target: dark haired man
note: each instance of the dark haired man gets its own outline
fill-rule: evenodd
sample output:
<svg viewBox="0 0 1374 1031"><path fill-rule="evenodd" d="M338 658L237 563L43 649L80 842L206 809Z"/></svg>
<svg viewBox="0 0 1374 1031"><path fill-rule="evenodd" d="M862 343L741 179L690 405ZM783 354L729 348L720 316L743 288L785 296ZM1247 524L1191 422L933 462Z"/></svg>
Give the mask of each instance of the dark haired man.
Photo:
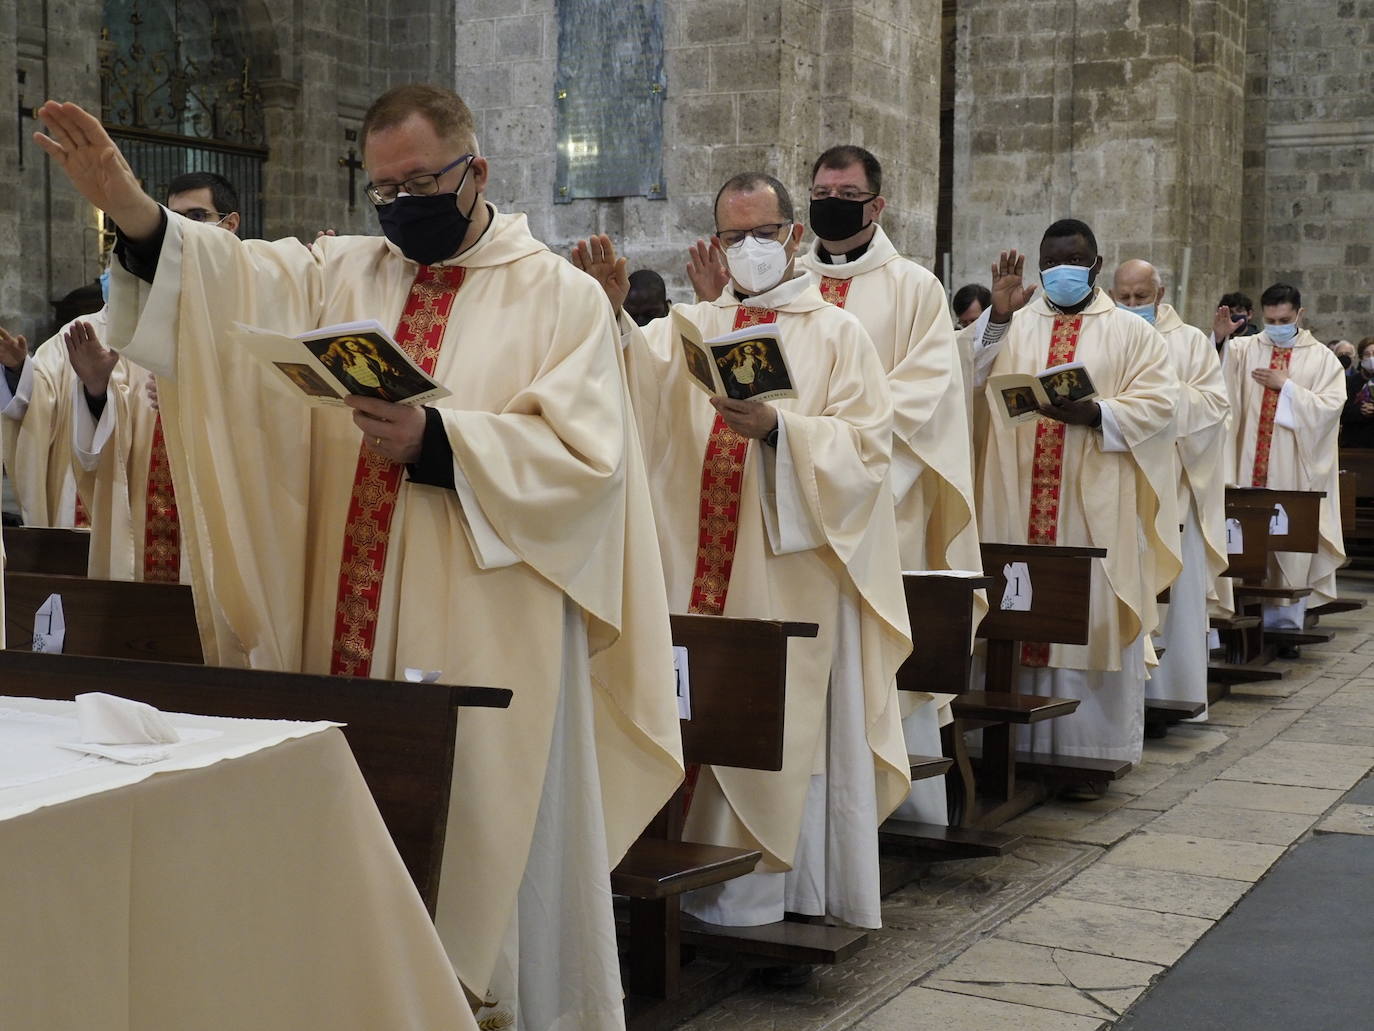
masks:
<svg viewBox="0 0 1374 1031"><path fill-rule="evenodd" d="M1021 657L1020 690L1083 701L1075 716L1030 727L1026 742L1033 751L1137 762L1141 753L1146 668L1155 660L1148 638L1160 622L1155 598L1180 572L1180 543L1173 422L1179 389L1164 340L1146 321L1117 307L1095 283L1103 263L1090 227L1067 218L1047 228L1038 251L1042 291L1023 282L1025 256L1004 251L993 266L992 307L977 322L976 378L1011 373L1039 374L1050 366L1082 362L1097 389L1096 398L1041 406L1041 418L1010 425L985 411L977 413L979 439L975 445L980 532L984 541L1106 548L1107 556L1094 562L1090 632L1087 645L1024 646Z"/></svg>
<svg viewBox="0 0 1374 1031"><path fill-rule="evenodd" d="M899 255L878 221L885 208L879 159L861 146L832 146L813 163L809 210L810 226L818 240L802 256L802 267L820 279L822 297L855 315L873 340L893 397L894 425L892 465L889 477L896 510L903 570L981 569L981 559L973 501L972 462L964 371L941 284L926 268ZM939 727L952 719L947 706L953 695L902 693L908 749L917 754L939 754ZM916 782L901 817L936 824L948 822L943 785L937 779ZM985 610L986 599L979 595L975 624Z"/></svg>
<svg viewBox="0 0 1374 1031"><path fill-rule="evenodd" d="M1327 492L1321 506L1319 548L1315 554L1279 552L1271 560L1270 585L1313 589L1310 595L1287 605L1267 601L1264 614L1265 625L1281 629L1302 629L1307 604L1320 605L1336 598L1336 571L1345 561L1339 509L1338 442L1340 419L1347 397L1345 373L1337 358L1302 326L1304 311L1299 290L1290 284L1275 283L1260 296L1264 327L1258 335L1231 339L1223 367L1233 414L1232 432L1234 463L1232 483L1247 487Z"/></svg>
<svg viewBox="0 0 1374 1031"><path fill-rule="evenodd" d="M702 767L684 829L689 840L763 850L757 873L686 896L684 909L713 924L750 925L782 921L785 912L833 917L856 926L881 926L876 827L906 797L910 784L894 677L910 645L891 493L886 483L892 444L892 404L882 365L858 318L824 301L814 279L795 268L802 231L784 185L762 172L731 177L717 194L712 248L728 271L729 284L716 299L674 308L709 338L767 323L779 329L798 398L769 403L708 398L687 370L670 317L637 329L622 318L633 399L647 460L672 611L812 622L821 627L818 638L790 644L787 674L787 738L779 773ZM624 303L624 262L604 236L578 245L573 260L605 284L614 307Z"/></svg>
<svg viewBox="0 0 1374 1031"><path fill-rule="evenodd" d="M1261 330L1250 322L1254 308L1253 303L1249 297L1240 291L1224 294L1219 301L1211 331L1210 341L1220 351L1224 351L1227 340L1238 337L1255 335Z"/></svg>
<svg viewBox="0 0 1374 1031"><path fill-rule="evenodd" d="M523 216L498 213L483 197L489 167L479 154L471 111L451 89L408 84L388 90L366 113L361 132L364 165L383 236L248 242L162 208L147 196L97 119L73 105L48 102L39 113L52 135L37 140L87 198L110 215L122 233L111 287L111 343L163 378L160 402L172 463L200 507L185 531L207 663L402 679L408 667L441 671L446 682L517 686L511 708L460 713L436 925L464 987L491 1006L481 1020L520 1027L624 1027L608 875L611 866L670 796L682 777L668 618L644 472L624 389L616 333L601 290L531 237ZM395 327L396 342L453 394L423 409L354 396L348 409L310 409L280 390L274 373L233 343L235 319L287 335L367 318ZM472 1014L410 1011L405 1020L425 1026L472 1026Z"/></svg>
<svg viewBox="0 0 1374 1031"><path fill-rule="evenodd" d="M971 283L959 288L953 295L951 301L951 308L954 314L956 328L961 330L977 321L982 312L991 306L991 292L983 284Z"/></svg>

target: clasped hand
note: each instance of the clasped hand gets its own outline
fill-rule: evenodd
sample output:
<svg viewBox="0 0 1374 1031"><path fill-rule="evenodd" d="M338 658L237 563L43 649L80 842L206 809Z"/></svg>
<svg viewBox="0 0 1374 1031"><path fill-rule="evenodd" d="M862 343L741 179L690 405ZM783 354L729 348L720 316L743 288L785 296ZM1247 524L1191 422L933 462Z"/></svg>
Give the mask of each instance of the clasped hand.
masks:
<svg viewBox="0 0 1374 1031"><path fill-rule="evenodd" d="M1098 422L1099 408L1097 402L1091 400L1075 401L1057 395L1050 405L1038 405L1039 413L1048 418L1071 425L1091 426Z"/></svg>
<svg viewBox="0 0 1374 1031"><path fill-rule="evenodd" d="M778 413L772 406L762 402L733 400L729 398L713 397L711 403L728 427L746 438L761 439L767 437L778 424Z"/></svg>
<svg viewBox="0 0 1374 1031"><path fill-rule="evenodd" d="M1286 371L1266 368L1252 370L1251 375L1254 380L1268 389L1280 391L1289 379L1289 375Z"/></svg>
<svg viewBox="0 0 1374 1031"><path fill-rule="evenodd" d="M421 454L426 418L422 407L402 405L374 398L352 395L344 400L353 411L353 420L363 433L366 446L371 450L397 463L412 464L418 461Z"/></svg>

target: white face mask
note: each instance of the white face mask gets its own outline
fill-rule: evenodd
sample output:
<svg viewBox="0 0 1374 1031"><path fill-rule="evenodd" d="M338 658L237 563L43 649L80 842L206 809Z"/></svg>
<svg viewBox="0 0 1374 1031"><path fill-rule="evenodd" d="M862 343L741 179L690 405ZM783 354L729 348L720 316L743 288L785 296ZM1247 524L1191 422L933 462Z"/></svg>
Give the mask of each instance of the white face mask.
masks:
<svg viewBox="0 0 1374 1031"><path fill-rule="evenodd" d="M763 293L779 283L786 271L789 261L784 244L779 241L764 241L748 235L740 244L725 251L726 260L731 276L739 287L750 294Z"/></svg>
<svg viewBox="0 0 1374 1031"><path fill-rule="evenodd" d="M1374 356L1366 356L1360 360L1360 368L1366 372L1370 373L1374 373Z"/></svg>

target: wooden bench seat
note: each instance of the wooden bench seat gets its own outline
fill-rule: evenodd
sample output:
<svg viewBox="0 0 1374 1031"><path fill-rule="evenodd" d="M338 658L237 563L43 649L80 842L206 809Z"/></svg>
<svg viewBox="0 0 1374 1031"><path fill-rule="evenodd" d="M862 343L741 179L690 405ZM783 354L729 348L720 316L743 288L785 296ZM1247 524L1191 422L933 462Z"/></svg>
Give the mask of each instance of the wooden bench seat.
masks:
<svg viewBox="0 0 1374 1031"><path fill-rule="evenodd" d="M1305 588L1253 585L1234 585L1233 592L1237 600L1243 599L1266 600L1288 600L1295 601L1312 595L1312 588Z"/></svg>
<svg viewBox="0 0 1374 1031"><path fill-rule="evenodd" d="M1327 643L1334 639L1336 631L1313 628L1300 630L1294 629L1266 628L1266 638L1277 646L1299 647L1303 645Z"/></svg>
<svg viewBox="0 0 1374 1031"><path fill-rule="evenodd" d="M1337 598L1337 599L1319 606L1309 607L1307 611L1307 615L1318 617L1362 610L1368 603L1362 599L1355 599Z"/></svg>
<svg viewBox="0 0 1374 1031"><path fill-rule="evenodd" d="M1019 751L1015 754L1018 774L1054 783L1078 782L1083 780L1102 781L1108 782L1117 780L1124 776L1133 768L1133 764L1127 761Z"/></svg>
<svg viewBox="0 0 1374 1031"><path fill-rule="evenodd" d="M1071 714L1080 706L1078 699L1059 699L1005 692L971 691L956 697L951 703L951 712L960 720L1027 725Z"/></svg>
<svg viewBox="0 0 1374 1031"><path fill-rule="evenodd" d="M951 757L939 756L908 755L908 762L910 769L910 777L913 782L945 775L955 763Z"/></svg>
<svg viewBox="0 0 1374 1031"><path fill-rule="evenodd" d="M1219 630L1234 631L1258 628L1261 624L1262 617L1258 615L1236 615L1231 617L1212 616L1209 621L1209 626L1213 629Z"/></svg>
<svg viewBox="0 0 1374 1031"><path fill-rule="evenodd" d="M1164 736L1169 726L1203 715L1207 709L1207 703L1175 699L1156 699L1146 698L1144 708L1145 734L1146 738L1158 738Z"/></svg>
<svg viewBox="0 0 1374 1031"><path fill-rule="evenodd" d="M663 899L689 891L725 882L753 871L763 854L758 850L747 850L689 842L643 837L635 842L611 874L611 889L614 894L642 899Z"/></svg>
<svg viewBox="0 0 1374 1031"><path fill-rule="evenodd" d="M999 856L1007 854L1021 843L1023 836L1007 833L889 818L880 828L879 842L908 846L914 844L923 849L952 854L959 857L978 856Z"/></svg>

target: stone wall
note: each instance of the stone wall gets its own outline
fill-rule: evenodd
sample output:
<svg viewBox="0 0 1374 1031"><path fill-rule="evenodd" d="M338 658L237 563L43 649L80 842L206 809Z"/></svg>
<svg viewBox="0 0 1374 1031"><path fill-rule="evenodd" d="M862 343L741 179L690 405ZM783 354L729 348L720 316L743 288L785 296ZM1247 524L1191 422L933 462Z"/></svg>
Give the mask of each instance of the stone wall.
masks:
<svg viewBox="0 0 1374 1031"><path fill-rule="evenodd" d="M761 169L777 176L793 191L802 219L811 163L827 145L855 142L874 150L887 167L890 214L884 218L903 249L924 261L932 258L937 187L939 0L666 0L665 199L629 198L554 203L554 79L557 57L557 24L553 0L457 0L456 86L477 114L480 143L492 166L491 198L500 206L528 212L533 233L561 252L588 233L607 232L617 239L635 267L652 267L666 276L675 299L688 297L684 271L686 245L713 230L711 202L720 183L736 172Z"/></svg>
<svg viewBox="0 0 1374 1031"><path fill-rule="evenodd" d="M988 266L1000 250L1015 247L1035 255L1043 229L1056 218L1077 217L1094 226L1109 276L1118 262L1139 256L1159 266L1175 303L1183 302L1185 317L1199 322L1235 274L1238 256L1244 0L1034 0L1012 6L995 0L960 0L956 22L958 36L953 239L955 282L988 281ZM1192 269L1186 284L1179 283L1185 263Z"/></svg>
<svg viewBox="0 0 1374 1031"><path fill-rule="evenodd" d="M1374 3L1369 0L1251 0L1246 80L1247 110L1244 157L1244 247L1239 282L1258 304L1261 290L1275 281L1288 281L1302 289L1308 324L1321 339L1357 339L1374 334L1372 257L1374 253L1374 44Z"/></svg>

